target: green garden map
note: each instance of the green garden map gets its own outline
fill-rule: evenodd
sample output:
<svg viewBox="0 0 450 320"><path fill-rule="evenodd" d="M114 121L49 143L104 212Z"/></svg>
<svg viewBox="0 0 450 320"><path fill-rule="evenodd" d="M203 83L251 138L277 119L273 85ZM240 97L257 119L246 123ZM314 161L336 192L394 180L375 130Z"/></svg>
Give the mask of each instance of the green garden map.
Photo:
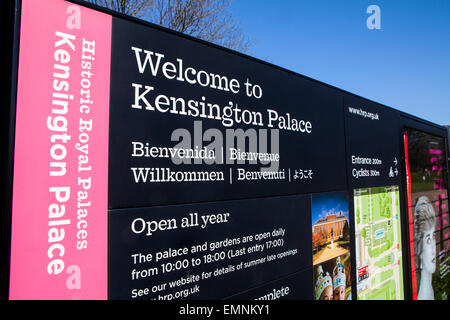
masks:
<svg viewBox="0 0 450 320"><path fill-rule="evenodd" d="M359 300L398 300L404 298L403 285L403 268L402 264L401 231L399 196L398 186L354 189L354 197L356 256L357 278L357 292Z"/></svg>

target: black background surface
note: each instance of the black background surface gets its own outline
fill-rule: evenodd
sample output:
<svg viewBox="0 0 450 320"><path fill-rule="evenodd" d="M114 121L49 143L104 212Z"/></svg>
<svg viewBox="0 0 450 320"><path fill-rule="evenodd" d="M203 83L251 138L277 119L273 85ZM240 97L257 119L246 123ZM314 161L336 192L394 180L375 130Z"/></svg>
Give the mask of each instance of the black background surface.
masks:
<svg viewBox="0 0 450 320"><path fill-rule="evenodd" d="M286 196L270 198L217 202L185 205L161 206L148 208L111 210L109 214L109 299L129 299L133 288L141 289L177 279L188 274L199 274L203 271L213 271L217 268L226 267L230 264L235 264L265 257L269 254L275 254L297 248L297 254L266 262L255 266L197 282L200 286L200 293L188 297L188 299L221 299L281 277L312 267L311 222L310 196ZM131 280L131 271L135 268L139 270L157 266L163 262L179 260L180 257L166 259L159 262L152 262L136 265L132 264L131 255L139 252L144 254L153 253L165 249L187 247L200 244L230 239L271 231L283 227L286 231L283 237L277 237L268 239L283 239L283 246L265 250L261 253L249 253L245 255L208 264L204 264L164 274L160 272L158 276L150 277L140 280ZM145 220L176 219L181 221L181 218L196 211L199 216L211 213L230 212L229 223L210 225L203 229L199 227L181 228L181 224L177 224L177 229L156 232L149 236L132 233L131 222L139 217ZM213 251L213 253L224 250L237 249L263 243L267 240L255 241L248 244L242 243ZM302 296L312 296L312 286L298 286L297 290L305 291ZM181 258L198 258L209 251L199 253L189 254ZM186 285L165 292L172 293L190 286Z"/></svg>
<svg viewBox="0 0 450 320"><path fill-rule="evenodd" d="M373 102L364 99L349 95L344 95L344 107L347 154L348 181L351 189L369 187L381 186L400 185L402 180L401 159L399 141L399 128L400 124L399 113L394 110L387 108ZM376 158L382 161L382 165L372 165L352 164L352 155L371 159ZM380 172L380 176L372 176L355 178L352 173L353 168L361 168L370 170L374 169ZM379 119L376 120L349 112L349 107L379 115ZM398 174L393 177L389 177L389 173L391 166L393 171L397 169ZM393 162L396 157L397 165Z"/></svg>
<svg viewBox="0 0 450 320"><path fill-rule="evenodd" d="M273 300L311 300L314 288L312 280L313 276L313 269L308 269L274 281L227 298L225 300L256 300L256 299L264 301L267 299L267 296L274 297ZM284 290L286 293L286 288L290 288L287 295L281 295L280 292L278 297L274 296L276 291Z"/></svg>
<svg viewBox="0 0 450 320"><path fill-rule="evenodd" d="M122 20L113 18L109 164L109 208L121 208L233 199L336 190L345 188L344 131L341 96L338 91L282 71L200 43ZM134 89L132 83L152 86L156 89L146 96L150 98L160 94L199 101L203 95L207 101L217 103L222 107L232 101L242 109L262 112L265 127L236 124L231 129L267 129L267 109L277 110L279 116L289 112L293 118L312 121L312 134L280 130L280 169L285 168L286 181L237 181L229 182L229 168L243 167L249 170L260 170L260 164L230 165L173 165L170 159L144 158L131 158L131 141L144 141L153 146L174 146L178 143L170 141L172 131L180 127L193 132L194 120L202 120L203 132L209 128L219 128L225 134L225 129L219 121L131 108L134 101ZM237 79L241 86L240 92L236 94L167 79L160 72L156 78L148 71L141 75L138 71L135 55L132 46L164 54L167 60L175 63L177 58L183 59L184 68L191 67ZM135 183L130 167L168 167L174 170L224 171L225 181L219 182ZM314 172L312 180L288 181L288 169L310 169ZM264 93L261 99L246 97L244 84L247 78L251 83L260 85Z"/></svg>

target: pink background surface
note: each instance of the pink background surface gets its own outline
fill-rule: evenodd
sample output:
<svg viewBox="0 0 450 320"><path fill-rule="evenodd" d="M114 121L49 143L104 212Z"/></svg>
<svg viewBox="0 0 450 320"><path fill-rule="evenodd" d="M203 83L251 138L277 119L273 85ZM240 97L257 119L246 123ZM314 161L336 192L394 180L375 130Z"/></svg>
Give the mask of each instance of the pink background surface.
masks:
<svg viewBox="0 0 450 320"><path fill-rule="evenodd" d="M21 23L14 168L11 258L10 289L10 299L107 299L107 195L109 96L111 38L111 16L86 8L77 6L81 11L80 29L69 30L66 23L71 14L66 9L74 4L61 0L23 0ZM67 150L67 173L60 177L50 176L50 147L55 144L49 140L54 133L47 128L47 117L52 116L52 100L55 57L55 44L60 38L55 35L56 31L74 35L75 51L68 50L71 55L70 64L69 93L75 97L69 104L69 111L65 116L68 120L68 134L72 139L64 144ZM49 220L48 211L49 205L56 202L54 194L49 191L49 187L71 186L70 198L66 203L66 213L62 219L70 219L70 224L65 226L65 237L61 242L65 248L63 259L65 263L65 270L57 275L48 275L47 266L50 261L47 251L51 244L48 240ZM95 58L91 71L91 111L87 116L80 113L81 50L83 37L90 41L95 40ZM77 183L78 177L91 177L92 184L86 201L91 201L87 217L88 247L83 250L77 250L77 192L82 189ZM89 164L93 168L88 174L78 172L78 157L81 153L75 149L79 134L79 119L93 119L93 128L89 135ZM69 289L66 284L68 277L67 268L72 265L80 266L80 289ZM69 46L59 46L65 49Z"/></svg>

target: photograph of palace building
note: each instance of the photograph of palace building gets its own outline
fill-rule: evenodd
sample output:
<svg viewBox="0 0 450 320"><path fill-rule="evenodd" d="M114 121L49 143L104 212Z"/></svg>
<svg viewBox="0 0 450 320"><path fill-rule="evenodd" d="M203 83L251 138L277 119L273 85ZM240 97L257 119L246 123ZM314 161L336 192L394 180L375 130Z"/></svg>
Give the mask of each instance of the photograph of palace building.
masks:
<svg viewBox="0 0 450 320"><path fill-rule="evenodd" d="M344 238L344 228L348 224L347 219L342 211L334 212L334 209L331 209L330 213L326 217L319 220L313 224L313 246L316 247L332 241L337 241Z"/></svg>
<svg viewBox="0 0 450 320"><path fill-rule="evenodd" d="M351 268L350 245L349 214L349 200L347 192L332 192L328 193L313 194L311 203L312 213L312 237L313 253L314 279L315 286L314 297L318 300L344 300L351 299Z"/></svg>
<svg viewBox="0 0 450 320"><path fill-rule="evenodd" d="M341 255L350 252L349 212L348 201L348 196L346 192L333 192L313 195L312 200L312 225L313 265L318 264L327 260Z"/></svg>

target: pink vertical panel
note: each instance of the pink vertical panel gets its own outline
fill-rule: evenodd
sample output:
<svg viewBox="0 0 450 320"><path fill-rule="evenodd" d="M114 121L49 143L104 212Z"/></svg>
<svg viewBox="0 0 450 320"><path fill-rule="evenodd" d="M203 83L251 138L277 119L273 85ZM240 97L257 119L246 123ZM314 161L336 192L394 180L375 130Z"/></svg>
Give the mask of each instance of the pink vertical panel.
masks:
<svg viewBox="0 0 450 320"><path fill-rule="evenodd" d="M107 184L110 62L112 17L108 15L61 0L22 0L16 122L13 195L10 288L10 299L107 299Z"/></svg>

